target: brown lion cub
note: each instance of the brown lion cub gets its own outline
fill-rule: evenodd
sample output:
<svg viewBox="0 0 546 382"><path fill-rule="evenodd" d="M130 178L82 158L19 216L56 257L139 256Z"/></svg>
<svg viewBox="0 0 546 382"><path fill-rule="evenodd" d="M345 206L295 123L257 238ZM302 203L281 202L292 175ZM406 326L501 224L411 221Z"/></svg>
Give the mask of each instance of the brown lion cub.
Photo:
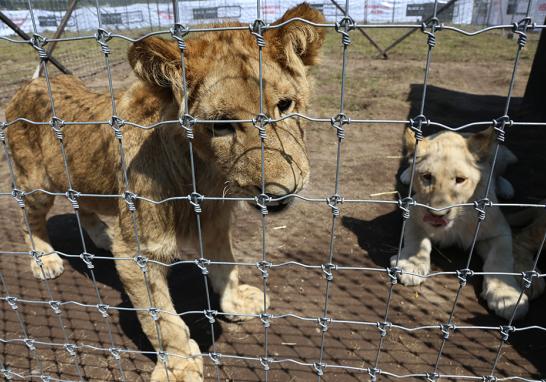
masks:
<svg viewBox="0 0 546 382"><path fill-rule="evenodd" d="M490 161L494 138L493 128L484 132L465 136L453 132L443 131L425 138L417 145L415 168L414 197L415 201L429 206L434 209L413 208L404 237L404 244L398 265L403 272L398 276L403 285L419 285L425 280L424 276L430 273L430 256L433 243L443 246L455 244L469 249L473 240L477 219L475 211L462 207L446 208L452 205L470 203L483 198L491 169ZM512 237L510 227L498 207L487 207L486 217L481 225L476 244L477 253L483 258L483 272L514 272L514 259L512 253ZM485 275L483 283L482 297L487 301L488 307L498 315L506 319L510 318L519 298L521 287L514 276ZM522 318L528 311L528 297L523 295L516 313L516 318ZM415 141L410 130L406 130L406 144L411 157L415 149ZM497 202L495 184L493 180L489 194L490 202ZM392 256L391 267L396 265L396 256ZM495 171L494 179L500 175ZM497 169L504 167L501 162Z"/></svg>
<svg viewBox="0 0 546 382"><path fill-rule="evenodd" d="M155 200L192 194L192 177L186 131L175 124L146 130L126 126L122 129L128 178L126 187L122 174L118 144L109 125L64 125L63 138L73 189L80 193L105 194L122 194L126 191ZM198 119L251 120L259 113L258 49L255 38L247 31L220 31L197 35L187 41L186 58L190 115ZM255 196L261 193L261 155L259 131L250 124L219 123L195 125L193 142L197 191L204 196L221 196L226 186L236 195ZM127 57L138 79L129 89L116 96L117 116L124 120L144 125L166 120L177 120L183 111L180 52L176 42L157 38L148 38L131 46ZM323 31L297 20L281 28L266 31L263 65L264 113L274 119L293 112L306 112L311 89L306 70L316 62L324 37ZM152 374L152 381L202 381L203 363L200 350L180 316L161 312L175 312L168 289L167 268L148 262L148 277L153 305L160 310L158 321L162 342L158 338L155 323L147 311L139 311L140 324L156 350L178 355L168 357L167 371L159 360ZM186 199L156 205L136 199L136 213L141 253L151 260L170 262L178 258L194 259L195 255L188 255L185 248L197 248L196 221L192 206ZM17 187L24 191L39 188L54 192L66 192L68 187L59 145L53 132L43 126L19 122L9 127L7 133L17 174ZM309 166L302 127L299 120L290 118L266 126L265 155L265 192L273 198L301 191L309 177ZM132 217L123 199L79 197L78 201L82 224L96 245L112 251L115 257L135 257L136 251ZM110 95L94 93L74 76L59 76L51 81L57 117L65 121L109 121L112 114ZM32 237L25 231L26 242L43 254L43 271L32 261L31 266L36 277L55 278L63 272L63 261L50 245L46 228L46 216L55 198L39 191L25 196ZM264 309L263 293L257 288L239 283L237 267L228 265L209 265L210 284L220 296L221 309L226 312L257 314ZM202 203L201 217L205 257L214 261L234 262L231 240L231 219L234 203L207 200ZM8 122L20 117L36 121L52 121L51 108L45 81L37 78L17 93L7 108ZM116 261L115 265L126 290L136 308L150 307L141 269L134 261ZM306 3L288 10L275 25L295 17L323 24L324 16ZM98 217L115 217L116 223L108 226ZM279 202L270 209L281 209L289 203Z"/></svg>

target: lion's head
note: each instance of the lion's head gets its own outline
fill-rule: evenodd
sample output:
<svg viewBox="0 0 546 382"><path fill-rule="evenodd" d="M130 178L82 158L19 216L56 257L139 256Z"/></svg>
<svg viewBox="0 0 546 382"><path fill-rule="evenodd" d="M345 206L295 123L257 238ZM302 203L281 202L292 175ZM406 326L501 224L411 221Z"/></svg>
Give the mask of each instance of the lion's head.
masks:
<svg viewBox="0 0 546 382"><path fill-rule="evenodd" d="M439 229L451 227L454 221L465 210L459 207L446 208L450 206L474 201L482 198L488 174L491 170L490 160L492 144L494 140L493 130L489 129L481 133L463 135L447 131L440 132L425 138L417 145L414 185L414 199L418 202L427 205L435 209L416 209L417 217L424 223L431 227ZM416 147L413 135L409 132L406 136L406 146L411 159Z"/></svg>
<svg viewBox="0 0 546 382"><path fill-rule="evenodd" d="M261 143L258 128L251 122L228 122L232 120L255 121L260 112L259 54L255 37L247 30L207 32L188 39L184 57L185 61L189 106L188 114L199 120L224 120L217 123L203 123L194 125L194 149L199 158L212 166L221 178L230 183L231 189L237 189L247 195L261 194L262 175L261 162ZM264 34L266 46L263 50L263 114L272 119L278 119L290 113L305 113L310 95L310 83L307 77L307 68L316 62L324 37L323 31L301 22L292 22L276 29L268 29ZM301 191L309 177L309 164L304 139L304 132L299 120L289 118L265 125L264 167L265 191L269 196L278 197ZM137 76L144 82L170 91L178 107L179 117L185 113L183 94L180 51L175 41L151 37L134 44L129 51L129 60ZM324 18L322 14L307 4L302 4L286 12L284 16L271 25L276 25L295 17L301 18L317 23L324 23Z"/></svg>

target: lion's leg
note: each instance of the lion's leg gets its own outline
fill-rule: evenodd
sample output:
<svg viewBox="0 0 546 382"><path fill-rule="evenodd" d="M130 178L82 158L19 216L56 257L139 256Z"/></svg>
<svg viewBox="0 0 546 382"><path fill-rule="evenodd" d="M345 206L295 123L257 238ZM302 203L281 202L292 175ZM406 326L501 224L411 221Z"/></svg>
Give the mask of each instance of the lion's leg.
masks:
<svg viewBox="0 0 546 382"><path fill-rule="evenodd" d="M426 236L422 230L417 227L409 220L404 236L404 246L400 254L400 258L398 262L398 267L404 272L398 276L401 283L409 286L421 284L425 280L424 276L430 272L430 257L432 246L430 239ZM391 257L390 261L391 267L396 267L397 255Z"/></svg>
<svg viewBox="0 0 546 382"><path fill-rule="evenodd" d="M209 268L209 277L213 288L220 296L220 303L222 311L227 313L260 314L269 306L269 300L264 301L264 294L262 290L253 286L239 283L238 268L233 265L211 265ZM211 234L205 237L205 247L210 260L229 262L234 262L231 240L229 230L224 230L217 232L211 232ZM245 316L227 315L228 319L237 321L252 318L252 316Z"/></svg>
<svg viewBox="0 0 546 382"><path fill-rule="evenodd" d="M501 317L508 319L511 317L516 306L521 293L521 287L514 276L508 275L485 275L483 283L482 297L487 301L488 307ZM514 261L512 253L512 239L510 234L486 240L482 240L478 242L478 252L484 261L483 272L501 272L514 273ZM523 293L515 315L515 319L522 318L528 312L528 297Z"/></svg>
<svg viewBox="0 0 546 382"><path fill-rule="evenodd" d="M34 277L41 279L52 279L61 275L64 269L62 258L55 252L50 243L47 231L46 217L54 202L54 197L38 192L25 196L25 207L26 217L23 215L23 228L25 240L28 246L35 249L39 253L46 254L40 257L41 266L37 263L35 259L31 259L31 269Z"/></svg>
<svg viewBox="0 0 546 382"><path fill-rule="evenodd" d="M203 363L197 343L191 339L189 329L182 319L176 314L168 288L167 277L167 269L162 266L150 263L146 264L146 276L152 301L152 307L158 309L156 320L154 318L155 312L149 311L150 303L143 271L136 262L124 261L116 261L116 267L123 285L135 308L144 308L148 310L138 312L138 317L144 332L158 353L161 349L166 353L171 354L168 358L167 369L159 358L150 380L156 382L162 381L179 382L195 382L203 380ZM119 257L130 257L135 254L127 249L131 247L114 241L114 256Z"/></svg>
<svg viewBox="0 0 546 382"><path fill-rule="evenodd" d="M82 209L80 211L80 216L81 222L85 230L90 237L93 242L97 247L108 251L112 251L112 234L109 228L95 213L86 211Z"/></svg>

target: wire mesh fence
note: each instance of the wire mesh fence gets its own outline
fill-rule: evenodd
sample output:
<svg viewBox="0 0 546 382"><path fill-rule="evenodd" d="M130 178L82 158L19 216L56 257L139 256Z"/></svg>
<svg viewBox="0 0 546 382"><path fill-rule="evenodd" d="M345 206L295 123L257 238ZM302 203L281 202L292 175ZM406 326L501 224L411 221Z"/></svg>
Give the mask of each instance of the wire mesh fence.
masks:
<svg viewBox="0 0 546 382"><path fill-rule="evenodd" d="M210 378L221 380L221 364L232 360L248 362L261 370L263 380L270 380L271 369L277 365L298 365L311 370L319 381L332 372L343 369L374 380L382 377L435 380L446 378L489 381L500 380L540 380L526 375L498 376L497 369L504 345L514 333L526 331L546 331L542 325L519 327L514 324L517 307L504 325L458 325L455 320L462 292L471 277L492 275L470 269L479 232L492 207L514 207L545 208L545 204L499 203L491 202L490 189L499 149L504 144L506 128L546 127L546 122L514 121L508 113L522 49L526 46L528 32L541 30L546 27L530 17L533 3L529 0L522 19L467 32L463 27L442 24L436 16L441 2L435 0L431 20L426 23L383 24L377 25L356 22L352 15L352 1L344 4L344 13L335 17L335 22L318 23L294 18L275 25L265 22L263 3L257 2L254 21L250 25L190 27L180 21L179 13L174 12L172 25L136 38L109 29L103 17L97 17L98 30L93 34L83 34L55 39L60 43L85 40L95 40L106 69L111 106L111 119L98 121L66 121L59 118L51 91L48 57L44 45L55 40L40 34L32 0L27 3L32 25L32 39L28 41L2 36L2 43L14 46L31 46L35 51L49 88L50 116L49 121L31 121L24 116L3 122L0 136L9 168L11 190L0 194L4 198L12 198L22 212L32 243L28 251L1 250L1 256L32 258L39 269L44 272L42 258L49 253L41 253L34 245L25 199L34 194L43 194L67 199L76 217L76 227L81 246L81 253L55 252L63 258L80 260L96 293L96 303L85 303L75 300L60 301L55 296L46 276L41 284L45 293L41 298L27 299L11 294L5 276L0 271L1 298L16 314L18 338L1 338L1 343L25 345L38 367L26 372L15 371L3 361L0 370L6 379L69 380L49 373L39 349L56 349L66 352L77 380L86 380L81 366L84 353L105 352L116 365L116 379L128 381L121 358L133 354L153 354L165 367L166 375L169 360L203 358L214 370ZM353 128L394 123L414 131L417 147L430 128L458 131L479 127L493 128L497 136L487 188L481 199L443 208L461 207L477 213L474 237L466 258L466 265L461 269L413 276L425 278L452 277L459 285L451 301L448 320L434 323L418 323L411 327L398 324L391 315L393 297L399 289L397 278L408 273L398 266L407 222L415 208L438 210L431 206L416 202L413 197L415 169L412 165L410 185L406 195L393 200L349 198L342 195L340 189L341 167L344 159L342 148ZM433 51L440 33L459 33L469 38L495 30L508 30L516 35L514 62L505 99L504 113L492 121L476 121L460 126L449 126L426 117L427 91ZM346 80L352 32L375 28L417 29L427 36L423 86L418 115L408 120L354 119L346 109ZM267 115L264 100L263 66L264 32L288 26L296 21L318 28L332 28L338 33L342 48L338 114L327 118L294 113L276 118ZM217 33L228 30L253 34L258 57L259 105L255 118L248 120L206 120L191 115L185 67L187 38L196 33ZM115 42L120 40L132 43L157 35L169 36L178 42L182 75L182 112L179 119L144 125L117 117L117 102L112 69ZM265 144L275 125L287 119L304 120L331 126L336 147L334 180L331 194L312 197L292 193L277 198L267 195L265 180ZM251 124L260 138L261 162L261 187L254 196L204 195L199 188L194 161L194 130L216 123ZM125 154L124 129L152 130L177 125L186 135L192 179L192 193L156 200L136 194L129 187L129 177ZM398 207L402 214L402 225L398 243L396 264L391 267L367 267L339 264L336 260L336 239L342 205L388 205ZM287 199L296 199L301 202L323 204L330 209L329 244L324 263L314 264L297 261L274 263L268 258L269 207ZM80 125L109 125L118 146L122 180L125 186L122 193L109 195L80 192L73 188L71 171L65 151L64 127ZM232 203L244 201L256 204L260 211L260 254L255 261L235 262L216 261L208 257L202 234L203 205L209 201ZM67 187L63 192L40 189L20 189L13 167L9 144L5 132L19 122L52 128L60 147ZM198 257L169 263L147 258L141 249L138 211L142 203L157 205L168 203L185 203L193 210L198 245ZM91 253L86 242L80 214L80 202L97 198L124 201L133 225L134 256L122 257L99 256ZM360 274L380 273L387 277L387 287L381 320L376 321L350 320L339 317L331 307L331 295L336 273L351 270ZM265 302L271 298L270 272L291 268L316 271L323 279L319 315L307 316L288 312L272 313ZM235 266L252 269L261 279L264 305L262 314L247 314L235 311L223 312L214 310L208 276L217 267ZM200 309L179 312L162 310L153 303L150 282L150 268L155 267L168 269L181 265L193 265L201 272L205 299ZM499 341L488 373L482 375L442 374L441 360L454 332L465 331L491 331L499 334ZM441 339L436 361L420 373L402 374L381 368L387 340L394 330L406 333L435 332ZM148 307L114 307L103 298L95 275L97 264L105 261L131 263L140 270L147 293ZM376 331L373 362L362 366L328 363L325 359L327 336L331 328L341 324L353 325L359 328L372 328ZM314 324L319 331L318 357L312 362L295 357L281 358L271 354L269 338L271 327L284 318ZM185 319L194 316L203 319L209 327L211 349L200 354L178 354L164 350L159 316L173 316ZM236 354L217 350L216 319L226 316L245 317L259 320L263 328L262 348L252 353ZM159 346L154 352L118 346L112 333L111 313L125 310L149 315L154 323ZM101 346L71 339L63 310L72 305L96 311L107 329L108 337ZM45 306L53 312L64 341L56 343L37 340L29 334L32 321L21 313L21 307L27 305ZM494 272L494 276L522 276L521 298L534 281L546 276L538 271L537 266L546 236L546 231L535 256L533 267L524 272ZM101 15L101 6L96 2L96 15ZM413 158L416 163L416 149Z"/></svg>

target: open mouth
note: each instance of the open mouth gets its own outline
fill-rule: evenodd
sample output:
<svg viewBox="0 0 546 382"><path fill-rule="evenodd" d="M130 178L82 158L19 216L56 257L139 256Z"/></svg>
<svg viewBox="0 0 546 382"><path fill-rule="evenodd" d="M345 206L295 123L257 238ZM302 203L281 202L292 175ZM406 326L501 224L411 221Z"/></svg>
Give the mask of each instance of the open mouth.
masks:
<svg viewBox="0 0 546 382"><path fill-rule="evenodd" d="M267 211L271 213L275 213L280 212L286 209L293 203L294 198L288 198L284 199L275 201L270 201L266 203L267 209ZM251 202L254 208L260 210L261 208L257 203L253 202Z"/></svg>
<svg viewBox="0 0 546 382"><path fill-rule="evenodd" d="M443 227L447 226L449 222L447 218L444 216L438 216L433 214L429 212L426 212L423 218L423 221L433 226L434 227Z"/></svg>

